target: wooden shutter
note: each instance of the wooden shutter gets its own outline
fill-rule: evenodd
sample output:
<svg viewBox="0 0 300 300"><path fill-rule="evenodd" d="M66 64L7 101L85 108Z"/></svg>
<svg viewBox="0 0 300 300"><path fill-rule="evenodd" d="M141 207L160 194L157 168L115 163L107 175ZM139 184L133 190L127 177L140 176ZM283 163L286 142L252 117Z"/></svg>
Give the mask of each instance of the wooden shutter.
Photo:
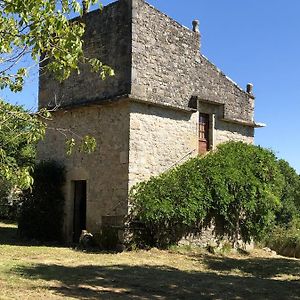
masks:
<svg viewBox="0 0 300 300"><path fill-rule="evenodd" d="M199 154L203 154L209 151L209 145L210 147L209 138L209 115L200 113L199 116Z"/></svg>

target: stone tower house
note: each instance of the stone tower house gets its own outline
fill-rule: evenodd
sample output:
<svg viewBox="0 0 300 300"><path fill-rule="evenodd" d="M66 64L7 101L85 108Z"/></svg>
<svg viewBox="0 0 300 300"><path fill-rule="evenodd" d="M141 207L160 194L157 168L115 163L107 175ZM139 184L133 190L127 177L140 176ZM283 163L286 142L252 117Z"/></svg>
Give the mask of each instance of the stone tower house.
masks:
<svg viewBox="0 0 300 300"><path fill-rule="evenodd" d="M103 224L119 225L128 211L128 193L132 185L164 171L190 157L215 148L219 143L231 140L239 140L252 143L254 136L254 128L261 125L254 123L254 101L251 84L245 92L227 77L201 54L200 45L200 35L197 21L193 21L193 30L184 27L142 0L119 0L105 7L102 12L96 11L90 12L83 17L86 27L84 45L86 56L99 58L115 70L116 75L103 82L84 65L80 75L74 74L66 81L61 84L46 75L40 76L39 99L39 106L51 108L59 103L59 109L54 112L51 128L66 128L83 136L89 134L97 139L97 150L90 155L78 153L68 157L65 152L65 137L54 130L48 130L44 141L39 145L38 156L40 160L54 159L64 164L67 170L67 181L65 187L66 198L64 232L67 240L77 239L82 228L97 233Z"/></svg>

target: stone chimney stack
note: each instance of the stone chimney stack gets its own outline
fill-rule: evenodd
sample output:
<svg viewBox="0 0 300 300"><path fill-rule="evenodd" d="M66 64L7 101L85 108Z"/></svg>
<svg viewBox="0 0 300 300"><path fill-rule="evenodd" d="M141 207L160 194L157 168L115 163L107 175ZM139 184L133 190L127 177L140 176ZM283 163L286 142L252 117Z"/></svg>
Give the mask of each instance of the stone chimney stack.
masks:
<svg viewBox="0 0 300 300"><path fill-rule="evenodd" d="M83 15L84 15L88 13L88 0L82 0Z"/></svg>
<svg viewBox="0 0 300 300"><path fill-rule="evenodd" d="M201 36L200 31L199 20L193 20L192 24L193 28L192 30L197 34L197 38L201 49Z"/></svg>
<svg viewBox="0 0 300 300"><path fill-rule="evenodd" d="M248 94L253 95L253 84L252 83L248 83L247 86L246 90Z"/></svg>
<svg viewBox="0 0 300 300"><path fill-rule="evenodd" d="M192 24L193 26L193 31L197 33L200 33L199 20L193 20Z"/></svg>

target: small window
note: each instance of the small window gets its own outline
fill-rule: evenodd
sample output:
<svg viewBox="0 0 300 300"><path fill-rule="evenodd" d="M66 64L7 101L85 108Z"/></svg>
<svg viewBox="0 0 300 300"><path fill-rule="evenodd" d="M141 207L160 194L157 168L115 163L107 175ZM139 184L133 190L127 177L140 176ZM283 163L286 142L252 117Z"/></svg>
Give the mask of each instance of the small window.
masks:
<svg viewBox="0 0 300 300"><path fill-rule="evenodd" d="M200 113L199 116L199 151L198 149L199 154L203 154L209 151L210 144L209 137L209 115Z"/></svg>

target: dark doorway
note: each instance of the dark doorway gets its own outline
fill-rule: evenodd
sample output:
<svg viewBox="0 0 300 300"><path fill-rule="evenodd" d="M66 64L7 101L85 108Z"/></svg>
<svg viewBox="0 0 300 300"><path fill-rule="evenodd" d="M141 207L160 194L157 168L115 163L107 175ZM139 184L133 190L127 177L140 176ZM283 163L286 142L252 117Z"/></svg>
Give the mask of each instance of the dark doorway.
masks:
<svg viewBox="0 0 300 300"><path fill-rule="evenodd" d="M82 230L86 230L86 181L81 180L79 181L73 181L74 195L74 207L73 226L73 242L78 243Z"/></svg>
<svg viewBox="0 0 300 300"><path fill-rule="evenodd" d="M199 154L203 154L209 151L210 144L209 143L209 115L200 113L199 116Z"/></svg>

